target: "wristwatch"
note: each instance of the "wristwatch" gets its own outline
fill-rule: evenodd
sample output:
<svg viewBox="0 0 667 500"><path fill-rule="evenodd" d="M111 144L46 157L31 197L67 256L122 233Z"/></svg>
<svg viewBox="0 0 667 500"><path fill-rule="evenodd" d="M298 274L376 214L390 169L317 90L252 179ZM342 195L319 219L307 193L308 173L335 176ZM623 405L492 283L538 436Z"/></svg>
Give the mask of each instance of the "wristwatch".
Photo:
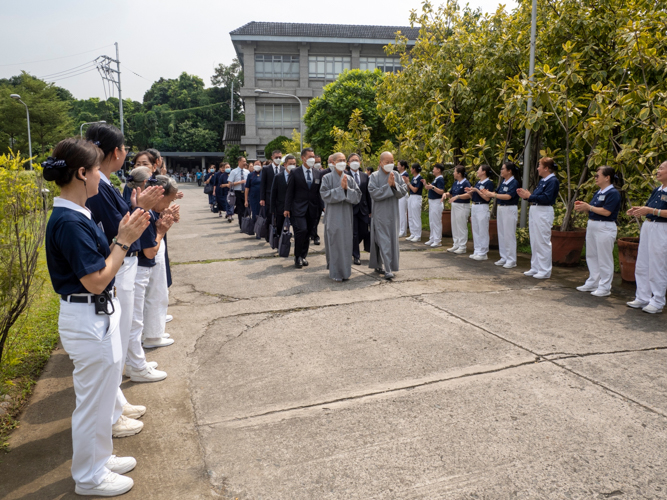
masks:
<svg viewBox="0 0 667 500"><path fill-rule="evenodd" d="M126 252L129 250L129 246L118 242L116 237L115 236L112 240L112 243L119 246Z"/></svg>

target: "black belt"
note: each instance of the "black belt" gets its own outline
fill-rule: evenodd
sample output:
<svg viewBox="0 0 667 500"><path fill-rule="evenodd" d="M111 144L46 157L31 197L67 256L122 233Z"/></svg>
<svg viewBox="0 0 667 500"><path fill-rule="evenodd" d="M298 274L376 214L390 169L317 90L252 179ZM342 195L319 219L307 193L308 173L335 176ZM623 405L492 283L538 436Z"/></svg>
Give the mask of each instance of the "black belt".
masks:
<svg viewBox="0 0 667 500"><path fill-rule="evenodd" d="M544 206L546 207L551 206L553 205L547 204L542 204L532 203L531 206Z"/></svg>
<svg viewBox="0 0 667 500"><path fill-rule="evenodd" d="M663 220L656 220L648 219L647 217L646 222L666 223L667 223L667 219L663 217L661 217L659 218Z"/></svg>
<svg viewBox="0 0 667 500"><path fill-rule="evenodd" d="M96 295L94 294L88 294L82 295L76 294L78 295L61 295L61 299L67 302L74 303L87 303L94 304ZM116 292L116 288L115 286L109 291L114 299L117 295Z"/></svg>
<svg viewBox="0 0 667 500"><path fill-rule="evenodd" d="M133 252L128 252L126 255L126 257L134 257L138 256L139 251L135 251Z"/></svg>
<svg viewBox="0 0 667 500"><path fill-rule="evenodd" d="M486 202L471 202L475 205L487 205L490 203Z"/></svg>

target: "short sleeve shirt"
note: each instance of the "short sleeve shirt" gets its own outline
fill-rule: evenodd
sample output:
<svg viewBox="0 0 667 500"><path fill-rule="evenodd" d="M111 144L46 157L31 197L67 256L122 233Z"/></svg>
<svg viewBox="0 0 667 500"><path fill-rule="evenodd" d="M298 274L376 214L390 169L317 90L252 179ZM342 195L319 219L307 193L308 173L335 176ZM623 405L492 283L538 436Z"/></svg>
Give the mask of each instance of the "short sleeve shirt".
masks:
<svg viewBox="0 0 667 500"><path fill-rule="evenodd" d="M465 194L465 187L471 187L470 182L466 179L459 181L455 181L449 193L453 196L457 196ZM456 203L470 203L470 199L458 199L453 202Z"/></svg>
<svg viewBox="0 0 667 500"><path fill-rule="evenodd" d="M141 248L138 255L138 265L142 267L152 267L156 265L155 258L150 259L145 256L143 252L144 249L153 248L157 245L157 235L156 222L158 218L157 214L151 210L150 212L150 221L149 225L138 240Z"/></svg>
<svg viewBox="0 0 667 500"><path fill-rule="evenodd" d="M589 212L589 220L600 221L616 222L621 204L621 195L613 186L609 186L609 188L604 191L600 190L596 192L590 204L593 207L603 208L611 212L610 216L605 216L595 213L592 211Z"/></svg>
<svg viewBox="0 0 667 500"><path fill-rule="evenodd" d="M486 189L491 192L495 191L495 187L492 181L488 178L483 181L478 181L475 186L478 190ZM489 204L490 200L486 200L476 193L472 193L471 199L473 203L478 203Z"/></svg>

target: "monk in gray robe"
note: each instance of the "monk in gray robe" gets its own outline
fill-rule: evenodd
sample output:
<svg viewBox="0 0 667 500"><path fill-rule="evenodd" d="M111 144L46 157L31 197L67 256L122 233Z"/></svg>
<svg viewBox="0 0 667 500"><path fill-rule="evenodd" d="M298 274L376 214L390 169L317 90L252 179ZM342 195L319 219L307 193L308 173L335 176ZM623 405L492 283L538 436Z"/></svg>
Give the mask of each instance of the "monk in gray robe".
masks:
<svg viewBox="0 0 667 500"><path fill-rule="evenodd" d="M408 191L407 187L403 180L401 175L394 171L393 156L391 152L383 152L380 157L379 169L370 176L368 190L373 201L371 223L371 243L369 267L374 268L376 272L383 274L386 279L394 279L394 272L399 270L399 211L398 200L407 195Z"/></svg>
<svg viewBox="0 0 667 500"><path fill-rule="evenodd" d="M345 173L346 162L344 153L335 153L333 157L334 165L333 171L321 178L320 196L326 205L325 220L325 252L330 278L338 282L349 279L351 275L353 236L353 206L361 201L361 190L356 184L353 178Z"/></svg>

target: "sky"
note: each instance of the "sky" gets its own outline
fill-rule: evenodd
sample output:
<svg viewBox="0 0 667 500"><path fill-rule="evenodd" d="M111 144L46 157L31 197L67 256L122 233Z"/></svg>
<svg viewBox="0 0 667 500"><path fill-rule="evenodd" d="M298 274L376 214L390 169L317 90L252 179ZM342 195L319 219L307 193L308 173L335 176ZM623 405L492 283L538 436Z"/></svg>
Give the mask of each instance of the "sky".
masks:
<svg viewBox="0 0 667 500"><path fill-rule="evenodd" d="M229 64L236 55L228 33L250 21L256 21L407 26L411 9L421 9L422 0L340 0L315 2L311 0L68 0L0 0L3 27L0 33L0 79L19 74L22 70L68 89L76 98L106 97L101 77L91 63L97 56L108 55L115 59L114 41L119 43L123 97L140 101L153 82L161 77L176 78L184 71L201 77L208 87L215 67L220 63ZM511 9L516 6L516 0L468 0L471 7L492 13L501 2Z"/></svg>

